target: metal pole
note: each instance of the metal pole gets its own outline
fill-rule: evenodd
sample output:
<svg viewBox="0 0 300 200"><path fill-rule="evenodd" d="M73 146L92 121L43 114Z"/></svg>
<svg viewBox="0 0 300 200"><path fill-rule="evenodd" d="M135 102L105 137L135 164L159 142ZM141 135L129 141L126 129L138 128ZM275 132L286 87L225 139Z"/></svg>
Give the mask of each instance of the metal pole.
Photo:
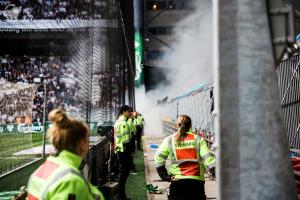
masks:
<svg viewBox="0 0 300 200"><path fill-rule="evenodd" d="M280 100L275 75L271 38L266 10L265 0L229 0L225 1L219 0L218 5L218 47L217 75L215 79L218 88L216 101L217 107L217 141L218 147L217 152L218 158L217 167L218 195L220 200L271 200L276 199L293 200L297 199L295 184L288 147L287 139L281 118Z"/></svg>
<svg viewBox="0 0 300 200"><path fill-rule="evenodd" d="M46 105L47 95L46 91L47 92L46 87L46 83L45 79L43 83L44 87L44 97L43 112L43 138L42 142L43 146L43 150L42 157L45 158L45 152L46 136L46 128L45 124L46 120Z"/></svg>

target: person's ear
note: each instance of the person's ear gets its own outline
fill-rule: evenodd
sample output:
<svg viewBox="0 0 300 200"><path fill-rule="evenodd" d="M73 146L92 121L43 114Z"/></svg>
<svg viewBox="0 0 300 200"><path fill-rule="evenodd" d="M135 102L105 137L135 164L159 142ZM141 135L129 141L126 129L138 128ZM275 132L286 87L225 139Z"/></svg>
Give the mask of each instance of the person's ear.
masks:
<svg viewBox="0 0 300 200"><path fill-rule="evenodd" d="M83 156L85 156L88 151L89 147L89 144L87 140L85 139L81 141L80 142L79 148L80 150L80 154Z"/></svg>

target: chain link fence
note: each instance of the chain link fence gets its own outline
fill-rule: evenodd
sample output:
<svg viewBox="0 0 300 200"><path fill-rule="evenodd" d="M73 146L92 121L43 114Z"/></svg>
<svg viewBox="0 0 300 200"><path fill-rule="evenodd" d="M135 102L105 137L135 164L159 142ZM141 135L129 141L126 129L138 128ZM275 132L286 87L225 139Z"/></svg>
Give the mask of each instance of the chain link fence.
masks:
<svg viewBox="0 0 300 200"><path fill-rule="evenodd" d="M176 123L178 115L182 115L182 114L190 116L192 120L192 125L194 132L204 137L208 142L211 146L214 142L215 137L214 120L214 116L213 112L214 108L213 91L213 85L206 83L199 85L192 90L180 96L174 98L169 101L163 100L159 101L161 106L163 106L164 115L166 116L162 123L163 125L163 132L168 135L172 134L177 131Z"/></svg>
<svg viewBox="0 0 300 200"><path fill-rule="evenodd" d="M164 106L166 111L165 116L169 118L173 121L176 121L178 115L183 114L190 116L192 120L192 125L194 129L201 130L205 130L214 132L214 116L212 112L214 108L213 97L213 84L204 83L206 84L201 84L194 89L180 96L174 98L167 102L161 103L162 106Z"/></svg>
<svg viewBox="0 0 300 200"><path fill-rule="evenodd" d="M206 132L214 133L214 115L212 114L213 108L213 84L203 84L183 95L174 98L169 101L160 100L160 104L164 107L166 111L165 116L169 119L164 122L164 130L170 134L172 131L176 130L174 123L178 115L182 114L186 114L190 116L192 120L194 129ZM280 62L276 69L276 74L278 83L281 105L283 112L284 123L287 131L287 136L289 143L291 149L300 149L300 124L299 120L300 116L300 74L300 59L299 55L295 55L290 58Z"/></svg>
<svg viewBox="0 0 300 200"><path fill-rule="evenodd" d="M283 117L287 133L288 140L289 142L290 148L295 149L300 149L300 133L299 135L300 127L300 92L299 94L300 88L300 69L299 67L300 63L300 59L298 54L288 59L281 61L277 68L276 67L276 72L279 90L281 105L283 112Z"/></svg>
<svg viewBox="0 0 300 200"><path fill-rule="evenodd" d="M82 0L76 3L66 0L62 2L52 1L39 2L29 0L27 3L15 1L12 9L23 8L13 13L0 5L0 40L2 48L0 50L0 100L1 104L0 113L0 191L19 185L23 181L15 179L16 185L9 187L3 183L24 166L42 159L43 150L42 146L44 129L48 129L47 116L50 111L56 108L64 109L71 116L85 121L90 125L92 146L97 140L97 127L103 125L111 125L116 118L120 106L126 102L133 104L132 100L134 95L134 78L133 40L126 38L133 31L128 18L124 19L124 9L126 3L116 0L102 0L92 1ZM46 145L46 153L53 153L54 149L50 145ZM106 155L101 159L97 158L97 162L105 165ZM107 145L103 145L106 149L104 154L107 154ZM13 178L23 179L18 176Z"/></svg>

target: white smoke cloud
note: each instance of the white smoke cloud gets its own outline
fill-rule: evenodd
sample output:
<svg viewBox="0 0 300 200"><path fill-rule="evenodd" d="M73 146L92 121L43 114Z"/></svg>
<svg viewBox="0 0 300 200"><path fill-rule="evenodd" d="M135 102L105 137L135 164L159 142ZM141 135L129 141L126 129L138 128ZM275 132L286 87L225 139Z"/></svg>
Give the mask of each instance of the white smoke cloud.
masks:
<svg viewBox="0 0 300 200"><path fill-rule="evenodd" d="M160 90L154 90L146 94L145 95L145 91L144 87L139 87L141 88L136 89L135 93L136 99L136 107L137 111L141 113L145 120L145 125L144 132L145 134L156 135L160 135L162 132L162 126L161 121L165 116L164 112L165 113L169 113L166 111L166 108L161 106L157 105L157 100L162 98L163 97L164 97L162 93L161 92L163 88Z"/></svg>
<svg viewBox="0 0 300 200"><path fill-rule="evenodd" d="M175 38L178 38L173 45L174 51L169 50L164 58L163 58L161 66L167 67L169 72L167 76L171 83L167 90L169 92L169 96L178 96L180 92L189 91L193 86L207 81L212 82L213 77L212 56L212 5L211 1L204 0L202 1L196 0L194 3L196 8L193 13L178 23L175 29Z"/></svg>
<svg viewBox="0 0 300 200"><path fill-rule="evenodd" d="M168 70L167 78L170 84L167 86L162 86L145 94L143 89L136 90L136 104L137 110L143 114L146 122L145 133L148 134L161 134L161 119L165 117L175 117L173 116L168 116L168 110L164 110L157 105L157 100L161 99L167 96L173 98L180 95L184 92L188 91L196 85L200 83L213 81L212 52L212 2L205 0L195 0L193 7L194 9L192 13L178 22L174 30L174 33L176 40L169 45L175 49L171 50L166 48L166 54L158 65L167 68Z"/></svg>

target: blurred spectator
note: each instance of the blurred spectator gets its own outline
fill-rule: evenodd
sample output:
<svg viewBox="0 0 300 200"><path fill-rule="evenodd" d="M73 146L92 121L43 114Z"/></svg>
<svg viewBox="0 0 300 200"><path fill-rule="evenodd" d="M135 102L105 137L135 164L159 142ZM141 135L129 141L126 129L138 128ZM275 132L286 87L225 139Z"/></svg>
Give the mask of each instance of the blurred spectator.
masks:
<svg viewBox="0 0 300 200"><path fill-rule="evenodd" d="M29 125L31 123L31 119L29 115L27 114L26 113L25 120L25 124Z"/></svg>

